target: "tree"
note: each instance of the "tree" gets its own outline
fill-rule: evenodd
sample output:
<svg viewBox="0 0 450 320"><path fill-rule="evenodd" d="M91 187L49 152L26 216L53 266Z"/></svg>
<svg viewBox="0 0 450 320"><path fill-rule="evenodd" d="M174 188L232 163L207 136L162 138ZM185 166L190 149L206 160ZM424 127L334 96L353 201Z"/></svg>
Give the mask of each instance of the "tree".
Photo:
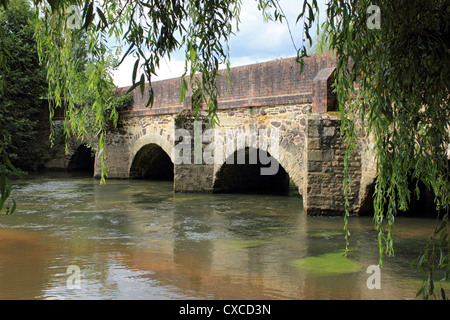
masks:
<svg viewBox="0 0 450 320"><path fill-rule="evenodd" d="M41 168L50 154L46 144L42 144L41 137L43 133L38 133L38 124L40 115L47 107L45 100L52 102L54 98L54 87L49 90L46 79L47 71L44 65L40 63L37 48L37 42L35 37L36 21L36 16L28 0L13 0L8 3L7 9L0 8L0 58L1 67L0 72L0 126L1 132L0 151L1 155L0 172L0 187L1 193L0 210L2 209L12 189L8 176L12 174L19 176L23 174L25 170L35 170ZM88 79L92 74L96 62L91 59L86 39L86 33L82 31L73 33L70 45L76 65L70 85L65 92L73 93L61 99L60 107L65 107L65 101L69 100L73 107L70 114L66 117L63 129L66 140L66 152L72 136L81 139L86 139L91 142L98 131L95 125L96 113L91 107L95 100L95 88L88 86ZM103 116L108 116L117 124L118 114L114 111L124 107L130 102L131 95L119 96L115 91L115 87L111 81L106 81L103 91L105 107ZM105 76L118 61L113 53L107 52L104 60ZM63 34L55 33L54 42L64 43ZM13 202L7 206L6 214L11 214L16 204ZM51 125L51 143L54 138L54 129ZM50 108L51 116L56 108ZM58 85L69 86L66 82Z"/></svg>
<svg viewBox="0 0 450 320"><path fill-rule="evenodd" d="M376 191L374 197L374 220L378 235L381 265L383 254L394 254L393 235L394 221L398 211L407 209L413 197L419 197L419 182L424 184L435 194L435 204L439 214L435 231L431 235L423 254L417 260L418 267L430 270L420 292L424 298L435 295L433 279L435 269L443 269L444 279L448 280L450 271L449 257L448 218L450 203L450 184L449 149L450 139L449 70L450 52L448 40L450 36L450 2L445 0L405 1L359 1L329 1L327 11L328 19L324 27L332 48L338 56L335 87L340 107L344 138L350 150L356 148L356 122L360 122L367 134L373 135L374 146L377 163ZM409 181L415 182L415 187L411 190ZM445 299L445 292L441 288L441 294Z"/></svg>
<svg viewBox="0 0 450 320"><path fill-rule="evenodd" d="M0 77L5 83L0 96L0 125L8 131L10 136L7 151L12 162L15 166L25 170L34 170L42 166L46 152L45 146L38 143L38 119L43 108L42 99L47 89L45 70L40 64L34 34L34 14L28 2L24 0L11 1L8 10L0 10L0 33L4 35L1 39L2 50L9 52L4 67L0 69Z"/></svg>
<svg viewBox="0 0 450 320"><path fill-rule="evenodd" d="M431 271L420 293L426 298L435 294L432 275L434 268L444 268L446 280L450 274L448 227L447 223L450 200L450 187L448 155L450 119L449 104L449 24L450 8L448 0L374 0L330 0L327 4L324 32L328 35L326 41L336 53L338 60L335 85L342 121L342 136L348 147L346 162L356 145L357 130L362 130L373 137L378 171L374 201L375 210L374 221L378 235L381 265L385 254L393 254L393 229L396 212L407 208L415 192L408 187L410 180L424 183L434 192L437 209L442 213L423 255L418 260L419 267L426 266ZM160 59L179 49L184 49L186 58L186 75L201 74L201 78L190 77L191 84L182 77L182 94L190 85L199 88L204 102L208 105L211 122L215 123L217 107L217 89L215 81L220 63L229 63L227 42L239 24L240 1L160 0L117 1L105 0L98 4L91 0L53 1L34 0L42 18L37 30L40 56L47 65L50 87L57 105L61 105L61 97L69 98L70 110L75 110L70 90L76 85L74 80L77 61L73 55L74 47L70 45L74 33L71 22L80 21L79 27L85 30L91 58L95 63L87 85L95 90L96 126L99 130L99 150L102 155L107 80L105 68L104 54L108 49L105 38L114 37L127 45L124 57L134 55L136 59L133 72L133 89L139 87L143 92L145 81L151 82L151 76L159 65ZM319 11L317 0L304 0L297 22L303 23L306 38L312 46L311 33ZM283 11L278 0L256 0L258 7L266 18L283 21ZM298 50L298 60L301 64L308 51L306 45ZM349 192L349 176L344 179L345 193ZM69 113L75 122L77 113ZM153 96L150 85L150 105ZM345 230L349 220L345 215ZM9 0L0 0L5 5Z"/></svg>

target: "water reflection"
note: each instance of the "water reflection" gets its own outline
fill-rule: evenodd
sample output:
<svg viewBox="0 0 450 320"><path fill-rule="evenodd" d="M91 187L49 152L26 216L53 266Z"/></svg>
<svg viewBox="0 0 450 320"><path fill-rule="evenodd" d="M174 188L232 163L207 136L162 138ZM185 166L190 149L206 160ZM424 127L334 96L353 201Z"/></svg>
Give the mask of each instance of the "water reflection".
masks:
<svg viewBox="0 0 450 320"><path fill-rule="evenodd" d="M370 218L354 218L349 221L352 233L350 258L361 266L360 271L344 274L325 274L305 272L293 266L291 261L336 252L344 248L342 217L307 217L302 210L300 198L279 196L173 194L171 182L155 182L139 180L109 180L106 186L100 186L97 180L80 176L37 176L16 184L15 197L19 204L18 212L11 216L0 216L0 299L260 299L412 299L423 276L409 267L411 260L416 257L433 226L434 220L404 218L398 221L396 255L386 260L382 273L382 290L370 290L366 288L367 267L378 262L376 236ZM66 268L75 264L81 268L81 289L69 289L66 284L68 277Z"/></svg>

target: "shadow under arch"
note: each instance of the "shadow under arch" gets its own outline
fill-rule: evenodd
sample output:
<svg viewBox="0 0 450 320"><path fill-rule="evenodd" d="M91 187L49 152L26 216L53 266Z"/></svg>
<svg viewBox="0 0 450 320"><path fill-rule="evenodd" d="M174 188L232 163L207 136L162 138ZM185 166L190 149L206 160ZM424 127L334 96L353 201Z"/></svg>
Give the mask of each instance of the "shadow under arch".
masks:
<svg viewBox="0 0 450 320"><path fill-rule="evenodd" d="M129 176L132 179L143 179L166 180L173 180L174 176L174 166L170 157L162 147L154 143L150 143L143 146L135 155L130 167Z"/></svg>
<svg viewBox="0 0 450 320"><path fill-rule="evenodd" d="M435 202L435 193L427 187L424 183L420 181L418 182L410 178L409 185L409 189L411 193L410 201L408 210L404 211L399 210L397 214L398 216L409 217L432 218L436 217L438 213ZM361 206L359 212L360 216L374 216L374 200L376 188L376 183L377 179L375 178L372 183L367 186L366 191L361 202ZM416 182L419 192L419 198L415 193ZM450 166L450 160L449 162L449 168Z"/></svg>
<svg viewBox="0 0 450 320"><path fill-rule="evenodd" d="M95 162L95 155L90 147L84 144L80 144L75 150L71 157L67 167L68 171L75 171L94 172Z"/></svg>
<svg viewBox="0 0 450 320"><path fill-rule="evenodd" d="M278 161L267 152L263 151L264 159L261 158L261 149L247 147L243 149L236 150L233 154L229 155L216 174L213 189L213 193L241 193L264 194L287 195L290 193L290 179L288 174ZM261 169L273 166L277 169L271 174L262 174ZM243 152L244 157L239 158L239 152ZM268 164L266 161L270 159Z"/></svg>

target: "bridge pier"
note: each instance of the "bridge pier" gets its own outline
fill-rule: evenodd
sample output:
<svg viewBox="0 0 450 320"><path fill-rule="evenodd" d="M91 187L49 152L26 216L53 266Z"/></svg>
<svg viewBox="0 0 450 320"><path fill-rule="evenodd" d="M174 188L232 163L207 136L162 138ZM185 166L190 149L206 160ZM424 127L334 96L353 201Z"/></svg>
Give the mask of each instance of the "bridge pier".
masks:
<svg viewBox="0 0 450 320"><path fill-rule="evenodd" d="M306 193L303 199L305 209L308 215L341 215L345 213L345 199L343 187L344 175L344 156L346 151L340 137L340 129L341 121L337 118L324 118L317 114L313 114L308 120L306 148L306 161L307 165L306 176ZM351 158L348 169L351 176L351 190L360 190L361 170L361 156L355 152ZM350 210L356 212L359 206L359 193L352 193L349 198Z"/></svg>
<svg viewBox="0 0 450 320"><path fill-rule="evenodd" d="M214 164L210 164L206 163L203 157L203 152L205 148L205 142L203 140L204 132L209 129L208 120L204 120L202 115L195 117L189 109L177 115L174 121L174 147L173 151L174 169L174 192L212 193L213 189L214 169Z"/></svg>

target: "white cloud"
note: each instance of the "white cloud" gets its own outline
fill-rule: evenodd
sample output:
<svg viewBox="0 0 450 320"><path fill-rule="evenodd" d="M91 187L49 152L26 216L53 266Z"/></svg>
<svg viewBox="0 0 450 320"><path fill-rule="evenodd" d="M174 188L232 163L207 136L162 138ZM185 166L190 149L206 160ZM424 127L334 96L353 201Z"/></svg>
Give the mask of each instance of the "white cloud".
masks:
<svg viewBox="0 0 450 320"><path fill-rule="evenodd" d="M133 71L134 61L131 59L125 59L122 63L117 69L112 72L115 85L119 87L125 87L131 85L132 69Z"/></svg>
<svg viewBox="0 0 450 320"><path fill-rule="evenodd" d="M163 59L160 64L160 67L157 72L157 76L153 76L152 81L156 81L168 79L176 77L180 77L184 71L184 61L180 60L181 59L176 60L172 59L172 60ZM127 57L117 69L113 71L113 76L114 82L118 87L122 87L131 86L132 82L132 74L135 62L135 58L131 57ZM138 69L137 82L139 79L141 70Z"/></svg>
<svg viewBox="0 0 450 320"><path fill-rule="evenodd" d="M185 63L183 60L175 59L167 60L169 59L165 59L160 63L160 67L157 72L157 76L155 78L154 76L154 81L163 80L181 76L184 72L185 68Z"/></svg>
<svg viewBox="0 0 450 320"><path fill-rule="evenodd" d="M255 1L247 1L243 4L241 17L240 30L238 34L230 40L230 49L231 61L234 65L234 60L243 57L251 57L254 62L264 60L274 59L279 57L294 56L296 52L295 48L290 39L289 34L289 30L286 23L272 22L273 21L265 22L260 11L257 9L257 5ZM283 8L289 3L293 3L293 0L281 2Z"/></svg>

